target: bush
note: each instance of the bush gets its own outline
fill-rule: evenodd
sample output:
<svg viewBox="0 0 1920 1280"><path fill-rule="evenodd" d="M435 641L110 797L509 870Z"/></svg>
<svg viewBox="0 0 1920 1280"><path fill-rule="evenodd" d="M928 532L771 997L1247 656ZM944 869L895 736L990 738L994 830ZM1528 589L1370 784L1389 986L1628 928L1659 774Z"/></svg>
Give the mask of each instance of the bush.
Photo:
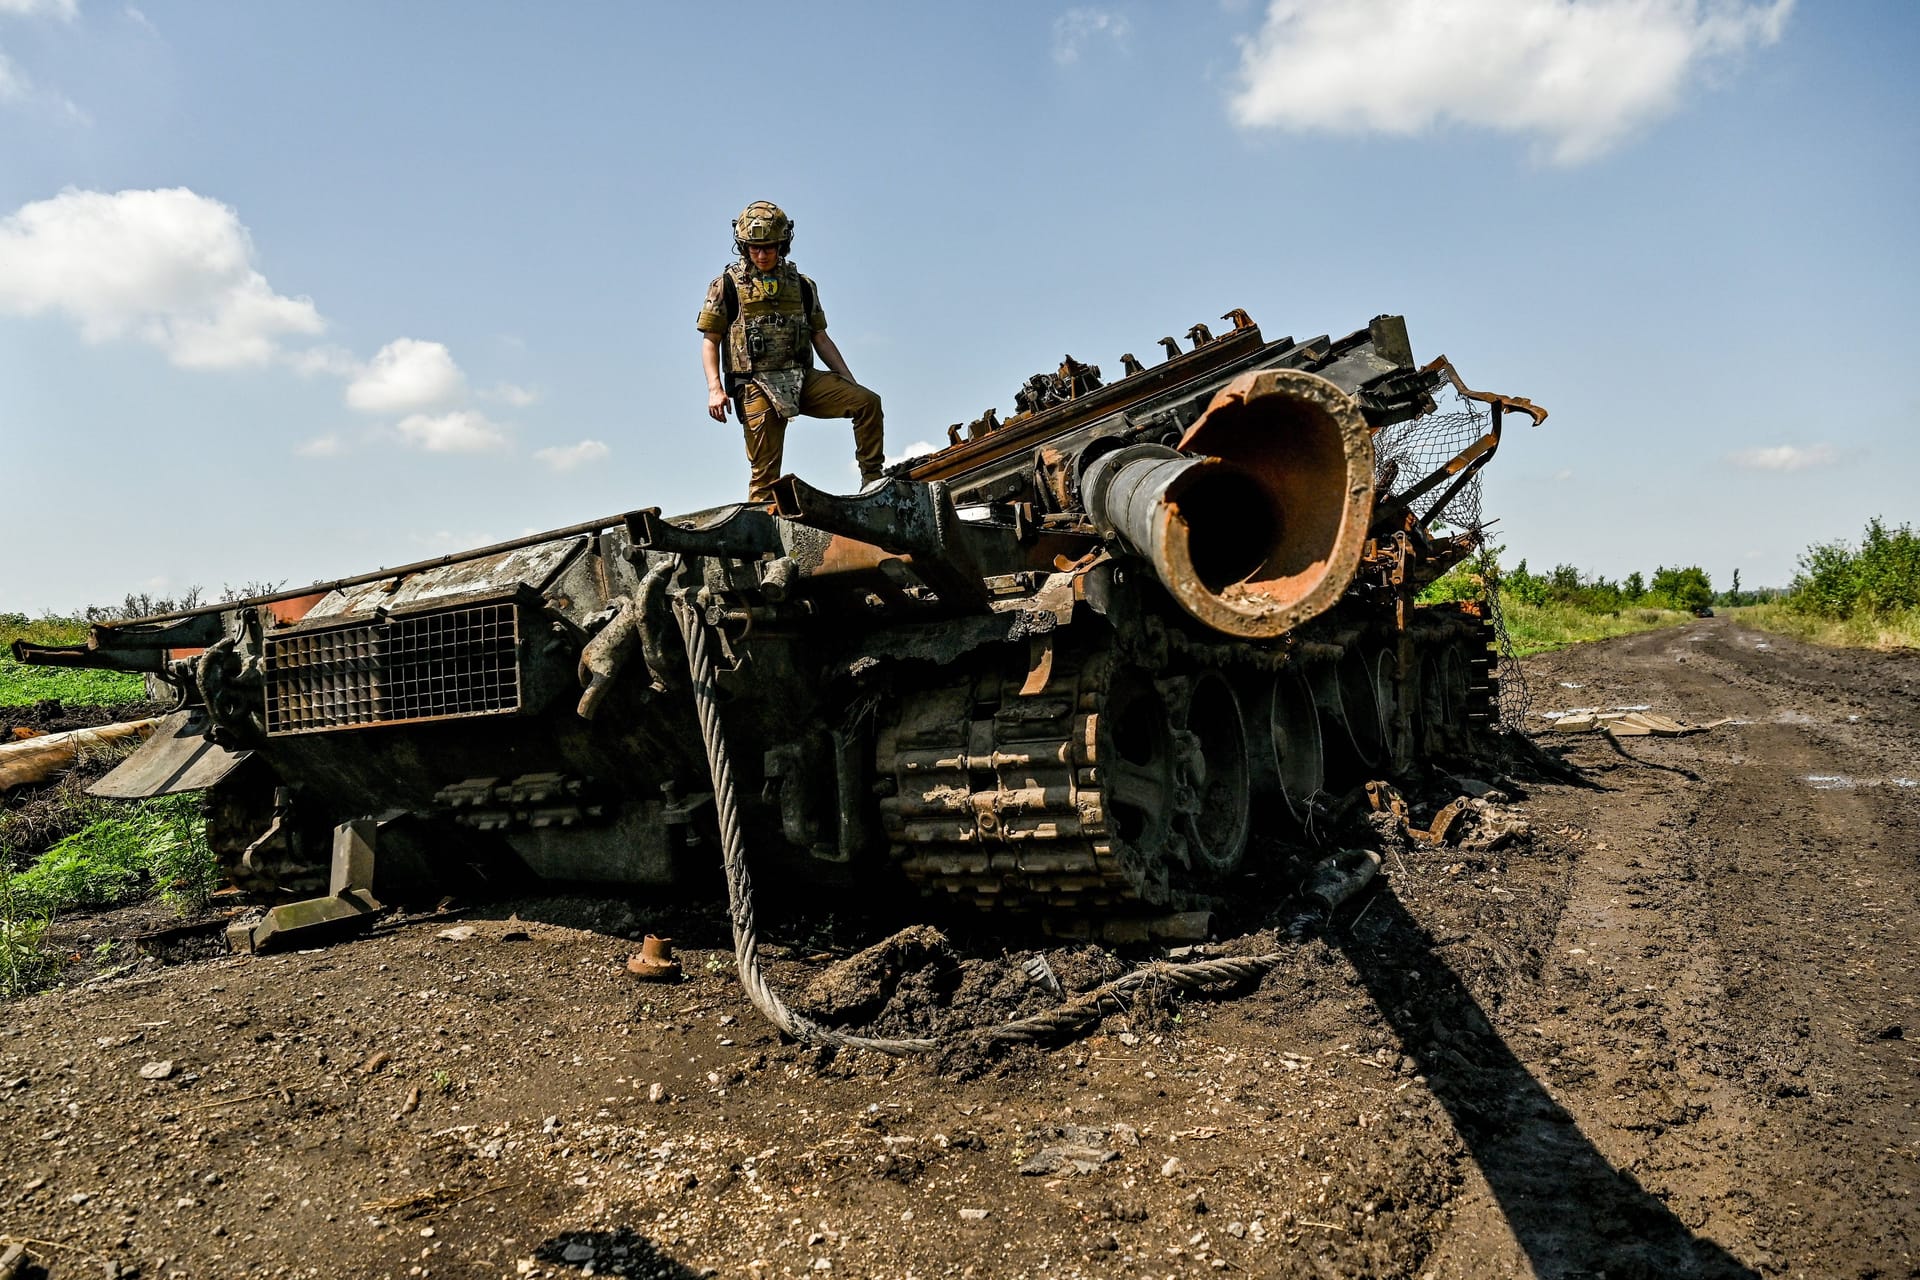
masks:
<svg viewBox="0 0 1920 1280"><path fill-rule="evenodd" d="M1500 601L1502 623L1519 657L1585 642L1685 622L1686 616L1663 606L1664 601L1644 591L1640 573L1630 574L1624 586L1599 575L1588 576L1571 565L1558 565L1546 575L1532 572L1523 558L1511 571L1502 571L1498 559L1503 547L1483 547L1478 553L1429 585L1420 595L1421 602L1430 604L1467 600L1485 601L1496 592ZM1641 602L1648 607L1631 608Z"/></svg>
<svg viewBox="0 0 1920 1280"><path fill-rule="evenodd" d="M1877 619L1920 608L1920 538L1904 523L1890 533L1877 516L1870 520L1858 551L1841 541L1814 545L1799 560L1801 570L1790 587L1787 602L1795 611L1827 619L1844 620L1859 615Z"/></svg>
<svg viewBox="0 0 1920 1280"><path fill-rule="evenodd" d="M1647 592L1650 601L1661 606L1689 613L1709 606L1713 603L1714 595L1710 580L1704 570L1697 566L1668 568L1663 565L1655 570Z"/></svg>

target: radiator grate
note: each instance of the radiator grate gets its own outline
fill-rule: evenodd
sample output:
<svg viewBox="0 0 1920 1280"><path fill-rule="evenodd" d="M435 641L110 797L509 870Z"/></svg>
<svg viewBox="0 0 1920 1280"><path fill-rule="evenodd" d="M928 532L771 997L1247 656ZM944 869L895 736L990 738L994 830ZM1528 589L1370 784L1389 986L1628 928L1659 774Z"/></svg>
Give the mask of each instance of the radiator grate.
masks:
<svg viewBox="0 0 1920 1280"><path fill-rule="evenodd" d="M376 724L512 713L521 707L521 683L518 662L518 614L512 603L494 603L264 639L267 733L293 734Z"/></svg>

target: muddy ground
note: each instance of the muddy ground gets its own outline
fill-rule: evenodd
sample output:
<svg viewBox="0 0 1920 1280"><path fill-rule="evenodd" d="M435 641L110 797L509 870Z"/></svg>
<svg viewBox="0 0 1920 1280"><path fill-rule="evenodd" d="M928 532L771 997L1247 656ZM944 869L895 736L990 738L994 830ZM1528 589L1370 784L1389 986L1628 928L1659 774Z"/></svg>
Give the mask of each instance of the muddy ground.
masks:
<svg viewBox="0 0 1920 1280"><path fill-rule="evenodd" d="M1385 877L1320 936L1296 944L1267 931L1226 945L1284 956L1258 985L1211 999L1146 999L1063 1047L901 1060L784 1045L739 994L719 913L558 898L396 920L371 937L303 954L148 961L129 973L38 995L0 1011L0 1228L52 1276L1196 1276L1909 1276L1920 1274L1920 1021L1915 984L1920 838L1920 655L1820 651L1715 618L1529 661L1535 708L1644 704L1683 721L1734 720L1686 739L1551 738L1587 781L1527 785L1533 841L1492 851L1389 849ZM772 981L812 1008L927 1027L1048 1003L1018 977L1021 942L950 934L861 969L834 965L891 928L855 920L770 926ZM620 965L648 926L675 930L687 977L673 988L630 985ZM1046 953L1067 986L1082 989L1139 957L1065 947ZM136 913L70 924L102 939L153 925Z"/></svg>

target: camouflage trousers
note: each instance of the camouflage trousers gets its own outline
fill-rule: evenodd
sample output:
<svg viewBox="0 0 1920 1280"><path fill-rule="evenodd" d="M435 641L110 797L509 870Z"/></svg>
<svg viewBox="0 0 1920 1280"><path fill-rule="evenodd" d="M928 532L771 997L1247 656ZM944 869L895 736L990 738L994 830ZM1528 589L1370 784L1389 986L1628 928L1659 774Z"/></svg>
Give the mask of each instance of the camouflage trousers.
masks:
<svg viewBox="0 0 1920 1280"><path fill-rule="evenodd" d="M863 485L880 475L884 462L882 403L878 394L850 380L823 369L808 369L800 396L800 414L813 418L852 418L856 460ZM781 475L787 419L777 412L765 393L755 384L747 382L742 400L742 417L746 451L751 468L749 502L770 501L772 483Z"/></svg>

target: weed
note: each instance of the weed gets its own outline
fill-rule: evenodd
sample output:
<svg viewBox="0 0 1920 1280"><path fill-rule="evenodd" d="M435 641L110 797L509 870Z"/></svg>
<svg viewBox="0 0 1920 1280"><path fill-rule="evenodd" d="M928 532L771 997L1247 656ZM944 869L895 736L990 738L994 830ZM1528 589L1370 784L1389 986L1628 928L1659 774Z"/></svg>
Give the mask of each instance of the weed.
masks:
<svg viewBox="0 0 1920 1280"><path fill-rule="evenodd" d="M4 810L0 810L0 874L21 869L61 839L80 830L100 816L105 806L85 791L105 769L77 765L55 783L23 795L15 793Z"/></svg>
<svg viewBox="0 0 1920 1280"><path fill-rule="evenodd" d="M44 935L51 922L51 916L31 913L21 908L13 896L8 877L0 876L0 998L10 998L30 992L38 986L51 965L51 959L42 947Z"/></svg>
<svg viewBox="0 0 1920 1280"><path fill-rule="evenodd" d="M1519 657L1560 649L1578 643L1682 624L1691 620L1690 615L1667 609L1647 608L1626 608L1604 613L1590 612L1578 605L1553 602L1533 606L1508 596L1503 601L1503 620Z"/></svg>
<svg viewBox="0 0 1920 1280"><path fill-rule="evenodd" d="M48 915L75 907L106 907L122 902L151 886L159 889L166 900L183 911L199 908L217 885L220 874L205 840L195 796L176 795L135 802L103 804L101 815L51 846L31 867L5 877L12 907L7 914Z"/></svg>
<svg viewBox="0 0 1920 1280"><path fill-rule="evenodd" d="M443 1095L452 1093L454 1088L450 1071L444 1068L435 1068L431 1074L435 1088Z"/></svg>
<svg viewBox="0 0 1920 1280"><path fill-rule="evenodd" d="M1843 619L1825 618L1805 612L1786 602L1769 602L1730 610L1730 616L1743 623L1812 643L1833 647L1849 647L1885 650L1901 648L1920 648L1920 609L1908 609L1881 615L1858 613Z"/></svg>

